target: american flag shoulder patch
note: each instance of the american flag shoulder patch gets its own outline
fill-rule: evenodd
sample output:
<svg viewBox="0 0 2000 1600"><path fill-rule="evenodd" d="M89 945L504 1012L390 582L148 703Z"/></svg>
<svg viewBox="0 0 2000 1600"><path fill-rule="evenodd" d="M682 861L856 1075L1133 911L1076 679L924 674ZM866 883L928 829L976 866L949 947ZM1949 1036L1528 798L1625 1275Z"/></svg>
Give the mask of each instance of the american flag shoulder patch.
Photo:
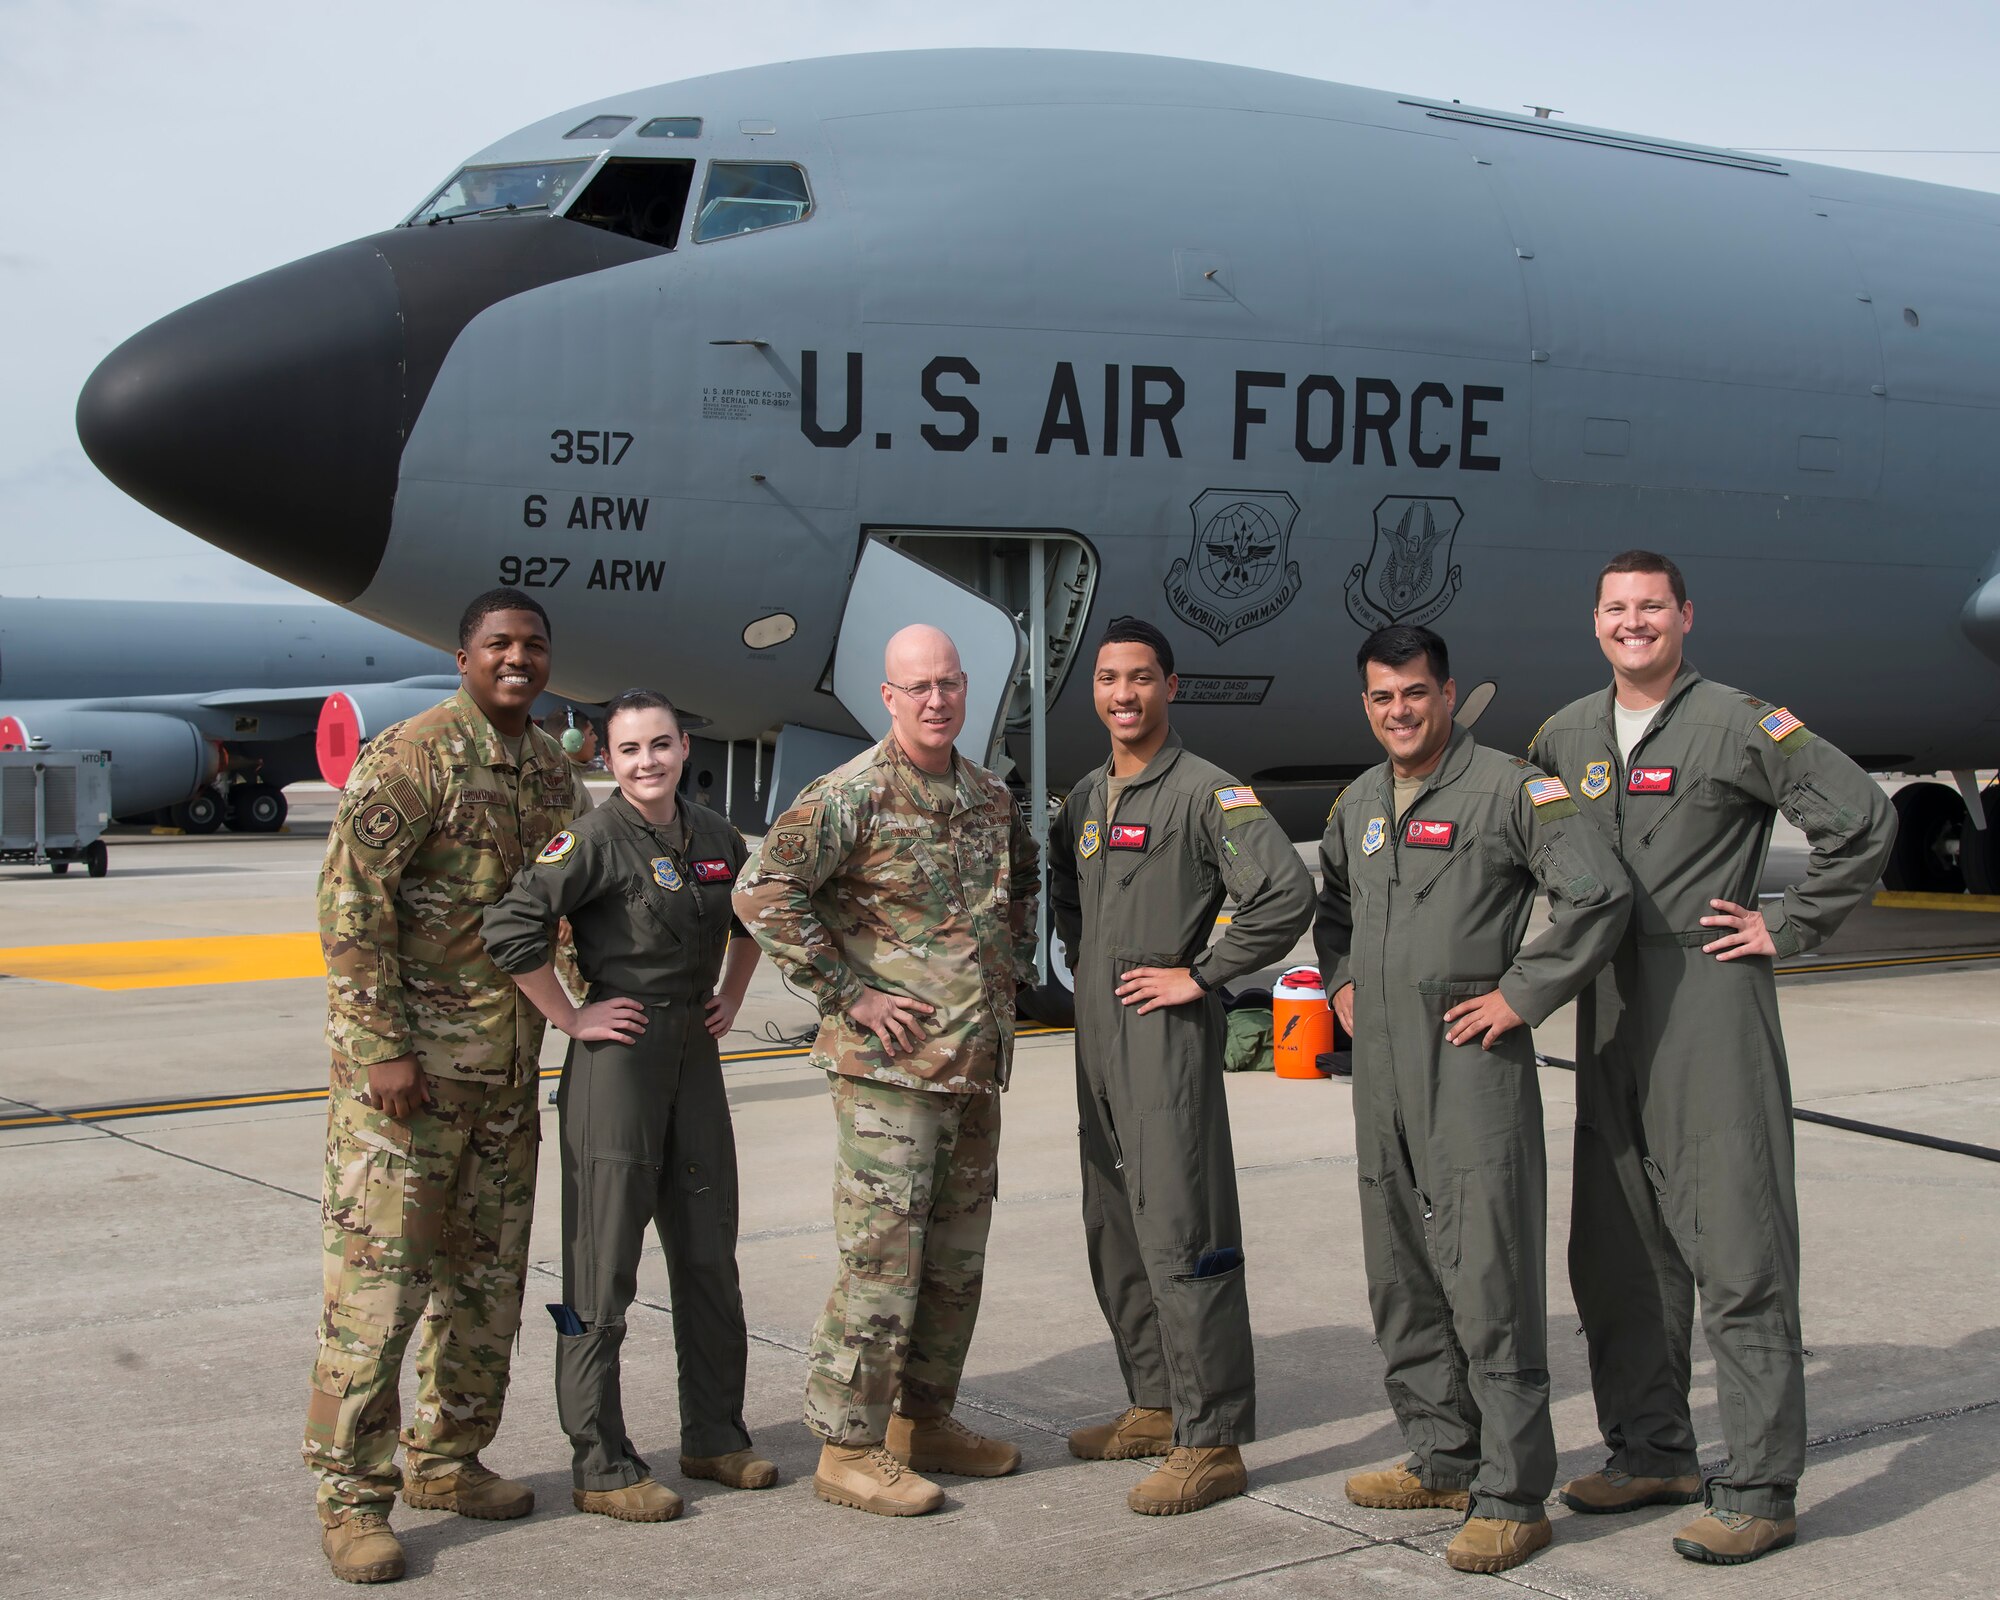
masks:
<svg viewBox="0 0 2000 1600"><path fill-rule="evenodd" d="M1225 812L1243 807L1260 806L1261 802L1250 787L1238 785L1219 789L1214 791L1219 807Z"/></svg>
<svg viewBox="0 0 2000 1600"><path fill-rule="evenodd" d="M1570 792L1559 777L1546 776L1526 781L1524 786L1531 801L1537 807L1558 801L1570 799Z"/></svg>
<svg viewBox="0 0 2000 1600"><path fill-rule="evenodd" d="M1788 736L1803 729L1804 724L1786 709L1781 707L1759 720L1759 727L1775 741L1781 741Z"/></svg>

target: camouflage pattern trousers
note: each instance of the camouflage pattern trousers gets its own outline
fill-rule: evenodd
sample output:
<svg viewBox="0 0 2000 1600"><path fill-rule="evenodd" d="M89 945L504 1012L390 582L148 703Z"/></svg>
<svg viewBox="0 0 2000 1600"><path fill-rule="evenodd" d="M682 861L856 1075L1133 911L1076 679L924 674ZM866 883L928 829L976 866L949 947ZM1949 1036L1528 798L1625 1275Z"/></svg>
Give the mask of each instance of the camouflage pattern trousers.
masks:
<svg viewBox="0 0 2000 1600"><path fill-rule="evenodd" d="M834 1210L840 1275L812 1337L805 1408L807 1426L829 1442L851 1446L882 1442L894 1402L907 1417L939 1416L951 1411L977 1317L992 1204L997 1184L1000 1094L913 1090L863 1079L830 1075L837 1130Z"/></svg>
<svg viewBox="0 0 2000 1600"><path fill-rule="evenodd" d="M533 1085L514 1087L430 1077L431 1107L404 1124L362 1102L367 1071L336 1058L333 1068L323 1192L324 1306L302 1453L319 1478L318 1502L334 1508L387 1505L400 1485L393 1458L401 1420L399 1381L404 1351L418 1325L416 1414L402 1436L408 1469L419 1478L447 1472L488 1445L500 1422L527 1263L540 1129Z"/></svg>

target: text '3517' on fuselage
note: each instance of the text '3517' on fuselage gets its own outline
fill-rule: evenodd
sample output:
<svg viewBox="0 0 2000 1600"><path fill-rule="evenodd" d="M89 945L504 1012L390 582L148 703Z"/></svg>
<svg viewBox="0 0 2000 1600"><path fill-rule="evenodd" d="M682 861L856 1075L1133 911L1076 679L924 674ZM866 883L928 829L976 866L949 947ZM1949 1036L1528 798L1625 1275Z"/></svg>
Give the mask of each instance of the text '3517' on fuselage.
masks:
<svg viewBox="0 0 2000 1600"><path fill-rule="evenodd" d="M1184 734L1244 778L1318 797L1375 758L1351 678L1353 646L1386 621L1426 621L1449 636L1463 689L1491 682L1481 736L1519 749L1545 713L1603 678L1587 621L1596 566L1633 544L1673 553L1695 590L1703 671L1808 706L1813 725L1877 768L1990 764L1999 643L1991 508L2000 496L2000 198L1208 63L1072 52L962 51L857 56L748 69L611 97L526 128L476 155L402 224L223 291L139 333L104 362L81 396L78 426L94 460L126 490L202 537L328 597L443 644L467 595L497 581L531 588L553 614L560 688L586 699L652 680L712 718L716 737L851 724L821 689L861 541L877 535L1025 614L1025 539L1045 539L1052 778L1066 782L1101 756L1086 683L1068 668L1106 618L1131 611L1166 625L1181 659Z"/></svg>

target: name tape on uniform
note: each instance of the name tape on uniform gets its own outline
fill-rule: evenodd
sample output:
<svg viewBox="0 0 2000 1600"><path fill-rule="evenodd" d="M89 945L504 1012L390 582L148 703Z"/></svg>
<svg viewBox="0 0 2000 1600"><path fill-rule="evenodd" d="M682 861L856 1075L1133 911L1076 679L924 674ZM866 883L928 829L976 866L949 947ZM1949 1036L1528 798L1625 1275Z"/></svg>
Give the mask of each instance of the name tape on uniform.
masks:
<svg viewBox="0 0 2000 1600"><path fill-rule="evenodd" d="M1109 828L1108 847L1113 850L1131 850L1142 851L1146 849L1151 825L1114 824Z"/></svg>
<svg viewBox="0 0 2000 1600"><path fill-rule="evenodd" d="M1404 830L1404 844L1418 847L1446 849L1451 847L1455 835L1456 825L1454 821L1431 821L1419 819L1411 819Z"/></svg>
<svg viewBox="0 0 2000 1600"><path fill-rule="evenodd" d="M733 871L728 861L720 859L694 861L691 865L691 870L696 881L700 883L729 882L733 880Z"/></svg>
<svg viewBox="0 0 2000 1600"><path fill-rule="evenodd" d="M1634 767L1628 775L1627 792L1631 794L1672 794L1675 785L1676 769L1672 767Z"/></svg>

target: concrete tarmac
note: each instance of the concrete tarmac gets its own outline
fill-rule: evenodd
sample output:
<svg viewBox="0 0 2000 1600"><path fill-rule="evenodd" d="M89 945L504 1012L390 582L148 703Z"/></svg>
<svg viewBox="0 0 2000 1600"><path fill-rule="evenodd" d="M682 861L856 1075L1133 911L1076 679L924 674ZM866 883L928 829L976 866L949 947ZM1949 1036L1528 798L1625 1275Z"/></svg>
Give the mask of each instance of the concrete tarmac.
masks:
<svg viewBox="0 0 2000 1600"><path fill-rule="evenodd" d="M662 1590L726 1596L1394 1596L1477 1592L1483 1583L1570 1597L1861 1593L1954 1596L2000 1593L2000 1164L1812 1125L1798 1125L1812 1442L1797 1547L1740 1569L1696 1567L1670 1550L1683 1507L1592 1519L1552 1506L1553 1548L1496 1580L1454 1574L1441 1559L1454 1516L1360 1510L1341 1495L1345 1475L1401 1457L1367 1320L1347 1085L1244 1075L1229 1080L1258 1346L1261 1428L1247 1497L1186 1518L1134 1517L1123 1497L1148 1464L1073 1461L1063 1433L1122 1408L1117 1367L1088 1282L1079 1216L1070 1038L1024 1038L1010 1094L986 1295L960 1414L1023 1448L1025 1469L1008 1480L945 1480L947 1509L906 1523L836 1508L811 1494L815 1446L799 1419L805 1340L832 1280L831 1129L823 1080L795 1056L740 1060L727 1069L743 1178L741 1265L752 1340L748 1422L782 1482L758 1494L680 1480L665 1270L649 1258L625 1349L627 1411L638 1447L689 1503L679 1523L634 1526L574 1513L551 1385L558 1232L553 1109L547 1110L534 1273L506 1423L486 1460L536 1488L536 1514L504 1525L399 1509L413 1592L498 1596ZM1 1012L0 1248L0 1595L332 1594L298 1450L318 1305L323 1101L312 1099L92 1122L38 1114L146 1100L324 1088L324 982L312 976L161 982L124 987L117 951L30 961L16 952L139 941L211 942L310 931L327 798L296 790L293 832L273 837L117 835L106 880L0 868L0 975ZM2000 916L1866 909L1808 975L1780 980L1798 1103L1847 1117L2000 1147L2000 960L1935 960L2000 948ZM1544 1072L1550 1159L1551 1363L1562 1477L1592 1470L1602 1459L1565 1267L1573 1080ZM763 966L729 1052L768 1051L812 1016ZM1695 1420L1706 1462L1721 1457L1712 1368L1696 1331ZM1538 1032L1550 1056L1573 1054L1567 1012Z"/></svg>

